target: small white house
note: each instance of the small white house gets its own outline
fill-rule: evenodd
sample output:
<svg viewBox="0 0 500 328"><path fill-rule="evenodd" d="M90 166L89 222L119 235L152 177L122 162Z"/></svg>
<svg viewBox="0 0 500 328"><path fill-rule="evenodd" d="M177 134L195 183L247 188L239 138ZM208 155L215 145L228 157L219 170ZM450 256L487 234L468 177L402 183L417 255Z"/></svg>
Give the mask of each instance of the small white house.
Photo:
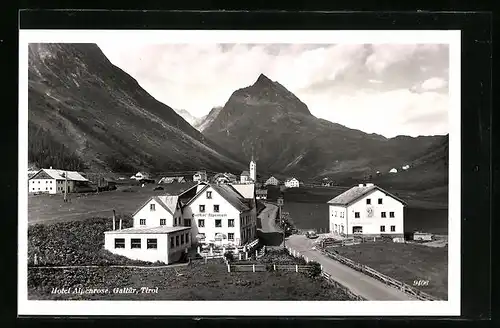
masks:
<svg viewBox="0 0 500 328"><path fill-rule="evenodd" d="M147 227L134 227L132 228L108 231L105 232L105 241L104 245L105 249L115 254L121 255L131 259L152 262L160 261L166 264L171 264L180 260L183 253L187 253L191 246L190 227L171 227L167 226Z"/></svg>
<svg viewBox="0 0 500 328"><path fill-rule="evenodd" d="M403 166L402 167L403 170L408 170L410 166L409 165L405 165Z"/></svg>
<svg viewBox="0 0 500 328"><path fill-rule="evenodd" d="M266 186L269 185L278 186L279 182L280 181L275 178L276 177L271 176L270 178L266 180L265 184Z"/></svg>
<svg viewBox="0 0 500 328"><path fill-rule="evenodd" d="M130 179L137 180L148 179L149 177L149 175L145 173L141 172L137 172L136 174L130 177Z"/></svg>
<svg viewBox="0 0 500 328"><path fill-rule="evenodd" d="M350 189L329 201L329 229L331 233L337 234L348 237L359 235L371 237L388 236L395 238L404 238L404 208L407 204L402 200L379 187L369 183L359 185Z"/></svg>
<svg viewBox="0 0 500 328"><path fill-rule="evenodd" d="M42 193L57 194L64 193L65 189L70 193L75 191L75 188L82 184L86 184L90 181L84 177L79 173L75 171L67 171L54 169L50 168L51 169L41 169L28 180L28 193Z"/></svg>
<svg viewBox="0 0 500 328"><path fill-rule="evenodd" d="M240 182L243 183L249 183L253 180L251 180L249 171L243 171L240 175Z"/></svg>
<svg viewBox="0 0 500 328"><path fill-rule="evenodd" d="M291 179L287 179L284 184L286 188L298 188L300 186L300 182L295 178L289 178Z"/></svg>
<svg viewBox="0 0 500 328"><path fill-rule="evenodd" d="M193 181L196 182L200 182L207 181L207 173L204 171L197 171L193 176Z"/></svg>
<svg viewBox="0 0 500 328"><path fill-rule="evenodd" d="M391 173L396 173L399 171L395 168L393 168L388 172Z"/></svg>

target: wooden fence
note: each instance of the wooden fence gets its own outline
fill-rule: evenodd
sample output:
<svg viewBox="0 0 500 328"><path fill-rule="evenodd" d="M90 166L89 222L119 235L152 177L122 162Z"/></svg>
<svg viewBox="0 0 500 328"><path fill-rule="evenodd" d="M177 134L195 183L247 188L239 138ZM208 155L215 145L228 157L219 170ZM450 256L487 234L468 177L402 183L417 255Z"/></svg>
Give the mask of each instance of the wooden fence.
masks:
<svg viewBox="0 0 500 328"><path fill-rule="evenodd" d="M322 253L337 261L346 265L354 269L385 283L390 286L398 289L407 294L416 298L420 300L433 301L439 301L442 300L438 298L418 290L411 286L403 282L397 280L381 273L365 265L358 263L340 255L332 252L319 249Z"/></svg>
<svg viewBox="0 0 500 328"><path fill-rule="evenodd" d="M226 262L227 267L229 272L258 272L273 271L292 272L301 273L305 273L314 268L310 265L275 265L277 264L269 265L258 264L242 265L236 265Z"/></svg>
<svg viewBox="0 0 500 328"><path fill-rule="evenodd" d="M335 280L333 278L331 275L324 271L322 271L321 276L326 280L332 285L342 290L348 294L353 300L358 301L364 301L367 300L363 297L354 293L348 288L339 283Z"/></svg>

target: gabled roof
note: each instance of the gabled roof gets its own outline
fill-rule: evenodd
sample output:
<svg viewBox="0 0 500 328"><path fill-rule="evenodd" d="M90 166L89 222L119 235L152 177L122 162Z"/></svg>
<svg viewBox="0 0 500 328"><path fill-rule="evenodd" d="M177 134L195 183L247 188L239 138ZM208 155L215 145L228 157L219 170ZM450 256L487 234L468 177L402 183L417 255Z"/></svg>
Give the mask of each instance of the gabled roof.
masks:
<svg viewBox="0 0 500 328"><path fill-rule="evenodd" d="M175 212L175 208L173 212L163 200L158 197L160 196L152 196L135 211L132 215L132 217L134 216L148 204L152 201L150 200L154 200L163 208L169 213L173 215L174 211Z"/></svg>
<svg viewBox="0 0 500 328"><path fill-rule="evenodd" d="M294 180L298 181L299 180L293 177L290 178L286 179L286 183L287 182Z"/></svg>
<svg viewBox="0 0 500 328"><path fill-rule="evenodd" d="M79 181L89 181L79 173L75 171L68 171L52 169L41 169L34 175L30 178L35 178L36 176L42 172L44 172L53 179L59 180L63 180L65 179L64 174L66 174L68 180Z"/></svg>
<svg viewBox="0 0 500 328"><path fill-rule="evenodd" d="M378 190L402 203L403 205L407 205L406 202L375 185L369 184L370 185L357 186L353 187L329 201L328 200L328 204L337 205L341 205L345 206L349 205L353 203L360 198L376 190Z"/></svg>
<svg viewBox="0 0 500 328"><path fill-rule="evenodd" d="M232 186L228 185L223 185L209 184L208 183L197 193L198 194L185 204L187 205L191 203L203 193L206 189L211 188L232 205L236 209L241 212L250 210L250 207L247 205L245 200L242 195L235 190Z"/></svg>
<svg viewBox="0 0 500 328"><path fill-rule="evenodd" d="M242 176L250 176L250 175L249 171L244 171L239 175Z"/></svg>

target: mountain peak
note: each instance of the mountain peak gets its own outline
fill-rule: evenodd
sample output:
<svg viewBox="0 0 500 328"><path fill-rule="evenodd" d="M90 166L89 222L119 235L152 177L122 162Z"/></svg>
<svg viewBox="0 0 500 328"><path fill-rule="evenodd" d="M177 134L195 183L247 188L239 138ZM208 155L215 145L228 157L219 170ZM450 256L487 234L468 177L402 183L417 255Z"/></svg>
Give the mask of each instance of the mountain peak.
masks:
<svg viewBox="0 0 500 328"><path fill-rule="evenodd" d="M262 73L261 73L258 78L254 84L254 86L257 85L274 85L274 82L265 75Z"/></svg>

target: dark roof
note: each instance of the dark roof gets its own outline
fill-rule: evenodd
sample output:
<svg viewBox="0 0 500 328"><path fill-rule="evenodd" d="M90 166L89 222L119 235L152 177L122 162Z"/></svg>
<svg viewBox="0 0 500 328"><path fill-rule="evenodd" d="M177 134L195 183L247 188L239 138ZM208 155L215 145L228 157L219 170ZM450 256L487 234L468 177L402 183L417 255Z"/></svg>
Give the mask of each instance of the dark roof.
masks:
<svg viewBox="0 0 500 328"><path fill-rule="evenodd" d="M170 184L164 184L160 185L164 188L161 192L161 195L165 195L178 196L185 192L186 191L197 185L197 183L196 182L188 181L190 182L180 183L176 183L174 182Z"/></svg>
<svg viewBox="0 0 500 328"><path fill-rule="evenodd" d="M249 174L250 176L249 171L243 171L241 174L241 176L249 176Z"/></svg>
<svg viewBox="0 0 500 328"><path fill-rule="evenodd" d="M375 185L369 184L370 185L355 186L327 202L328 204L337 205L341 205L345 206L349 205L357 200L362 197L376 190L378 190L388 195L406 205L406 202Z"/></svg>

